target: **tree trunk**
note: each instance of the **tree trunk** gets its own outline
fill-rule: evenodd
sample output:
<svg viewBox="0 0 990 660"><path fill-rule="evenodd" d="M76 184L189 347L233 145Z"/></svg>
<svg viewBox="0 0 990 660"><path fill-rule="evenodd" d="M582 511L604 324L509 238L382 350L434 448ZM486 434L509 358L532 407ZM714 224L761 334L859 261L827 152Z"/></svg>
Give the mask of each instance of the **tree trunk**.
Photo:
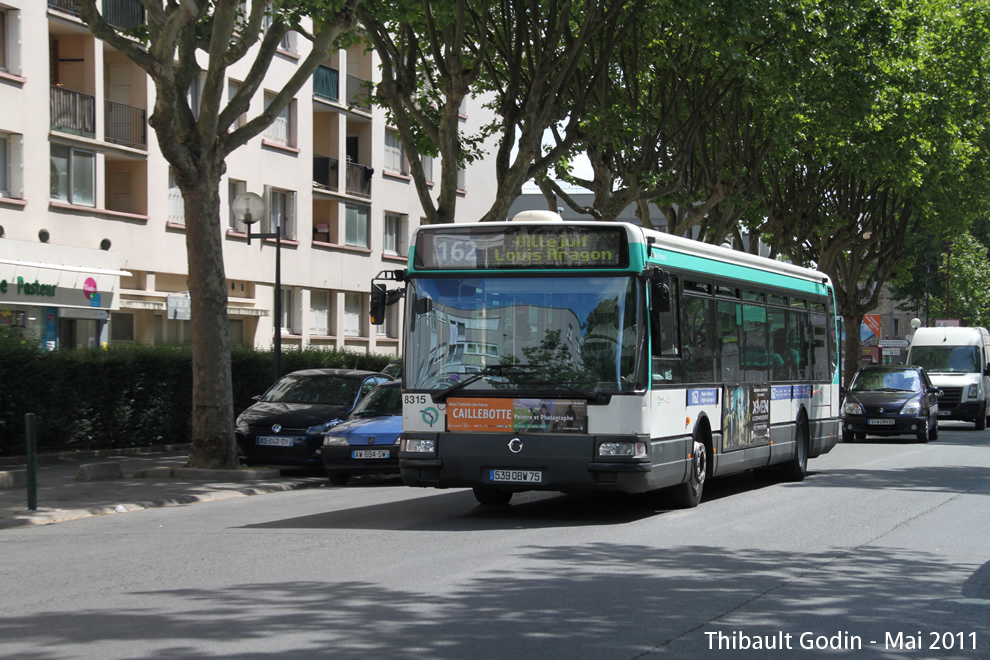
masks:
<svg viewBox="0 0 990 660"><path fill-rule="evenodd" d="M843 366L843 385L848 387L853 376L860 367L862 358L860 330L863 318L862 312L854 312L852 313L843 313L846 329L845 352Z"/></svg>
<svg viewBox="0 0 990 660"><path fill-rule="evenodd" d="M227 284L223 262L219 188L221 167L205 167L185 177L177 174L184 201L189 272L198 276L188 278L191 310L192 348L192 411L193 445L186 467L216 469L236 469L238 465L234 425L229 330L227 311Z"/></svg>

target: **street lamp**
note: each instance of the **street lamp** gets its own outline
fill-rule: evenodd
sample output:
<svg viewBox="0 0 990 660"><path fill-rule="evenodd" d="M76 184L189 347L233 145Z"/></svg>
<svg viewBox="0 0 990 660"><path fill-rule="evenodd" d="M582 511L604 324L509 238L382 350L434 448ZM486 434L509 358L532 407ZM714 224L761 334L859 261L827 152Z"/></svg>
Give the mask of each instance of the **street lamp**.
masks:
<svg viewBox="0 0 990 660"><path fill-rule="evenodd" d="M265 204L261 197L254 193L242 193L235 198L232 205L234 216L245 225L247 230L247 244L250 245L252 238L265 239L272 238L276 239L275 282L273 331L274 381L278 381L281 375L281 261L280 255L281 249L280 220L276 218L275 232L257 233L252 233L251 226L265 215Z"/></svg>

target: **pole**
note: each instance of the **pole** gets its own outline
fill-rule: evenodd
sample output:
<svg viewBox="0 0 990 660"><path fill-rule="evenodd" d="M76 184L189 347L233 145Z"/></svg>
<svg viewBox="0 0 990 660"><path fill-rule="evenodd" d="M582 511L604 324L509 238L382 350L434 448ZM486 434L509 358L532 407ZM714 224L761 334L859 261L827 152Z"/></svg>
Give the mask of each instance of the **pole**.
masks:
<svg viewBox="0 0 990 660"><path fill-rule="evenodd" d="M281 261L280 257L281 251L281 227L280 216L276 221L276 230L275 232L276 244L275 277L275 297L274 306L275 316L273 346L274 348L274 382L277 382L281 375L281 318L282 312L281 295Z"/></svg>
<svg viewBox="0 0 990 660"><path fill-rule="evenodd" d="M926 287L925 314L925 326L930 328L930 317L929 313L930 293L929 284L930 266L931 246L930 229L926 227L926 236L927 240L926 253L926 277L925 281Z"/></svg>
<svg viewBox="0 0 990 660"><path fill-rule="evenodd" d="M36 415L28 412L25 416L27 467L27 508L32 511L37 510L37 442Z"/></svg>
<svg viewBox="0 0 990 660"><path fill-rule="evenodd" d="M950 319L950 283L951 261L951 239L947 244L947 262L946 266L947 270L946 275L946 311L945 318Z"/></svg>

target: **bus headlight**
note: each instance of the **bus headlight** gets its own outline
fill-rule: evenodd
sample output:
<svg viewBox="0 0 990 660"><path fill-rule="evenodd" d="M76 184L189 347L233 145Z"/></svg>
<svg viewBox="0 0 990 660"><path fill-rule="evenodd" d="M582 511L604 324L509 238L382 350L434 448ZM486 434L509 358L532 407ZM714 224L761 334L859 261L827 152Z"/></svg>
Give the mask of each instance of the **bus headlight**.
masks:
<svg viewBox="0 0 990 660"><path fill-rule="evenodd" d="M639 458L646 457L646 444L643 442L604 442L599 445L598 452L598 456L621 456Z"/></svg>
<svg viewBox="0 0 990 660"><path fill-rule="evenodd" d="M431 439L407 438L403 438L400 450L411 453L434 453L436 445L435 440Z"/></svg>

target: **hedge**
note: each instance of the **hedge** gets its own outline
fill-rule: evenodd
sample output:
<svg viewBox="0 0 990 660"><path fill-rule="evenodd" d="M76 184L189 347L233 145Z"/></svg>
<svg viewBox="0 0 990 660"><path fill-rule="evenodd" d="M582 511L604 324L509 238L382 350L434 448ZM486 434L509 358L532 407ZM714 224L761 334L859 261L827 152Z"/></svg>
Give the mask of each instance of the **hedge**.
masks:
<svg viewBox="0 0 990 660"><path fill-rule="evenodd" d="M34 346L0 336L0 457L25 454L25 415L32 412L37 416L38 452L126 448L191 442L191 350L187 347L132 345L90 349L44 352ZM239 348L232 352L233 398L235 415L252 403L252 397L261 394L273 383L273 352ZM332 350L313 349L282 351L282 373L317 367L380 370L392 360L391 356Z"/></svg>

